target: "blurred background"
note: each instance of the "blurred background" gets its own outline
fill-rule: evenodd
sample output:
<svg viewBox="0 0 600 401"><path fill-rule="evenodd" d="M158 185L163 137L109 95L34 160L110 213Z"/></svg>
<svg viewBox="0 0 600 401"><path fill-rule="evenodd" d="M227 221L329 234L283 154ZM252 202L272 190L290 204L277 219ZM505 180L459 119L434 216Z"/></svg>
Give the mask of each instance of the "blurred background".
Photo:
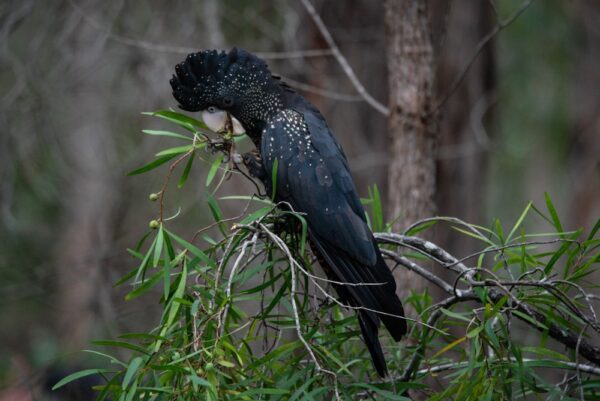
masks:
<svg viewBox="0 0 600 401"><path fill-rule="evenodd" d="M112 284L136 263L126 252L148 229L148 221L156 217L156 205L148 201L148 195L161 189L165 169L129 178L125 173L151 160L155 152L171 144L170 139L145 136L140 130L170 127L140 112L176 106L168 82L174 67L187 53L207 48L242 47L268 60L271 70L308 97L323 113L345 148L360 194L366 197L368 185L377 184L385 197L388 188L387 167L391 159L385 117L365 103L343 72L305 8L295 1L202 0L196 1L3 0L0 9L0 401L46 399L44 388L69 370L85 367L88 358L77 351L89 347L89 341L153 327L158 306L143 298L124 303L122 290ZM480 42L493 33L440 111L437 162L437 212L487 226L497 217L509 224L515 221L530 199L543 206L545 190L552 197L566 229L590 228L600 216L600 4L597 0L535 1L510 24L498 26L523 5L523 1L430 0L436 75L436 96L442 98L469 64ZM313 1L338 46L369 93L385 105L388 97L383 6L376 0ZM198 162L185 189L170 191L170 214L182 208L177 231L190 234L211 220L201 201L204 195L203 168ZM250 194L255 189L236 176L222 186L219 194ZM443 236L437 242L460 255L468 250L453 237ZM224 209L226 217L238 214L239 203ZM90 395L73 395L70 399L91 399Z"/></svg>

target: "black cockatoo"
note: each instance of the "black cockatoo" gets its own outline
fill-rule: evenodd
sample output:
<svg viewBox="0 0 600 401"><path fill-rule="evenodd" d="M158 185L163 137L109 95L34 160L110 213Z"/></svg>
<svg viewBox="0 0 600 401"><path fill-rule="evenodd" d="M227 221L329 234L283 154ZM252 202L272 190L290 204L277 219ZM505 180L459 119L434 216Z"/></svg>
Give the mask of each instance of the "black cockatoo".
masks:
<svg viewBox="0 0 600 401"><path fill-rule="evenodd" d="M344 152L320 112L304 98L271 73L264 61L246 51L233 48L229 53L212 50L190 54L174 68L176 73L170 81L174 96L182 109L189 111L202 111L205 122L215 131L224 127L227 113L235 118L234 129L245 132L252 140L259 152L244 154L244 161L250 173L263 181L268 193L273 186L271 182L273 165L277 159L275 201L286 201L295 211L305 213L311 246L330 280L347 283L379 283L379 285L335 285L340 301L352 307L358 307L358 318L362 334L379 376L387 375L387 368L378 335L380 320L398 342L407 330L402 304L395 292L396 286L394 279L380 252L366 221L365 213L358 197Z"/></svg>

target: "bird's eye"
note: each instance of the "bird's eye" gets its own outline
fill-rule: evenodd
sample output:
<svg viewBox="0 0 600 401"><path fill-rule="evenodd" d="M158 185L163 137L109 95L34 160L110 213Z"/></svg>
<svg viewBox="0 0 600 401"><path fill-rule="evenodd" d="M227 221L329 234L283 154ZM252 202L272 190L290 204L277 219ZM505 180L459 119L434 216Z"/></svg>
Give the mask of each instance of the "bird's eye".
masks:
<svg viewBox="0 0 600 401"><path fill-rule="evenodd" d="M217 108L213 106L209 106L207 109L208 112L212 114L213 113L217 112Z"/></svg>
<svg viewBox="0 0 600 401"><path fill-rule="evenodd" d="M225 96L227 97L224 97L223 102L224 106L229 107L231 107L233 104L233 98L229 96Z"/></svg>

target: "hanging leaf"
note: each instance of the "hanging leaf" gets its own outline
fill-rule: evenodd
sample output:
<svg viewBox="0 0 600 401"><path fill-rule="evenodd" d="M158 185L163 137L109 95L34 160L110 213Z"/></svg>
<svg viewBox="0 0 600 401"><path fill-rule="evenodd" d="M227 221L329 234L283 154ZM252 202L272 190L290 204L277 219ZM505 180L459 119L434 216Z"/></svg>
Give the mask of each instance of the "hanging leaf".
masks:
<svg viewBox="0 0 600 401"><path fill-rule="evenodd" d="M215 160L213 162L207 175L206 182L205 186L208 187L212 182L218 170L222 163L223 157L224 159L224 154L219 154Z"/></svg>

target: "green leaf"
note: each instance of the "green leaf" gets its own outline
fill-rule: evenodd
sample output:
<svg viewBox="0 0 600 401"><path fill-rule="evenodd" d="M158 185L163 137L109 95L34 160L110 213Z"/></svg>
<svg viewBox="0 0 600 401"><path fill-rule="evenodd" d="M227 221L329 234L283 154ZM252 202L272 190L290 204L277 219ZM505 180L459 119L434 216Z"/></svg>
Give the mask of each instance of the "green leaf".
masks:
<svg viewBox="0 0 600 401"><path fill-rule="evenodd" d="M193 138L188 136L173 132L169 131L161 130L142 130L142 132L149 135L160 136L172 137L180 139L188 140L189 141L193 141Z"/></svg>
<svg viewBox="0 0 600 401"><path fill-rule="evenodd" d="M560 258L568 249L571 245L572 244L568 242L564 242L561 246L553 255L544 268L545 275L551 272L553 267Z"/></svg>
<svg viewBox="0 0 600 401"><path fill-rule="evenodd" d="M163 164L167 163L170 160L177 156L177 154L172 154L164 156L163 156L144 166L132 171L127 174L129 176L137 175L151 170L156 168Z"/></svg>
<svg viewBox="0 0 600 401"><path fill-rule="evenodd" d="M289 390L284 389L272 388L255 388L257 389L252 389L244 392L240 394L240 396L244 396L265 395L285 395L289 394Z"/></svg>
<svg viewBox="0 0 600 401"><path fill-rule="evenodd" d="M209 264L214 264L212 260L200 249L184 239L169 231L165 230L172 239L174 240L195 256L199 258L203 262Z"/></svg>
<svg viewBox="0 0 600 401"><path fill-rule="evenodd" d="M218 170L222 163L223 157L224 159L224 154L220 153L217 157L213 162L206 178L206 182L205 187L211 186L210 185L214 178Z"/></svg>
<svg viewBox="0 0 600 401"><path fill-rule="evenodd" d="M85 369L87 370L82 370L69 375L62 379L52 387L53 391L77 379L96 374L106 373L111 371L107 369Z"/></svg>
<svg viewBox="0 0 600 401"><path fill-rule="evenodd" d="M554 225L558 233L562 233L564 231L561 223L555 208L548 193L546 191L544 194L546 202L547 207L552 219Z"/></svg>
<svg viewBox="0 0 600 401"><path fill-rule="evenodd" d="M185 184L188 178L193 162L195 158L195 152L192 152L190 155L183 172L178 183L178 188L182 188Z"/></svg>
<svg viewBox="0 0 600 401"><path fill-rule="evenodd" d="M204 123L200 121L186 115L170 110L160 110L153 112L144 112L141 114L146 115L155 116L166 120L174 123L184 128L189 131L193 132L197 131L193 127L198 127L204 129L208 129L208 126Z"/></svg>
<svg viewBox="0 0 600 401"><path fill-rule="evenodd" d="M205 387L211 388L213 387L211 383L206 380L195 375L191 375L187 377L189 377L190 381L198 385Z"/></svg>
<svg viewBox="0 0 600 401"><path fill-rule="evenodd" d="M181 146L169 148L159 152L155 155L158 157L170 155L180 155L190 151L190 150L194 149L194 145L183 145L185 146Z"/></svg>
<svg viewBox="0 0 600 401"><path fill-rule="evenodd" d="M162 276L162 271L158 271L153 275L151 277L144 280L141 285L140 285L125 296L125 300L129 301L145 293L149 290L156 285Z"/></svg>
<svg viewBox="0 0 600 401"><path fill-rule="evenodd" d="M517 221L511 230L507 238L506 237L506 242L509 242L512 237L516 231L521 225L523 221L527 215L532 205L532 202L529 202Z"/></svg>
<svg viewBox="0 0 600 401"><path fill-rule="evenodd" d="M379 191L376 183L373 187L373 202L371 206L373 213L373 226L375 231L384 231L384 221L381 202Z"/></svg>
<svg viewBox="0 0 600 401"><path fill-rule="evenodd" d="M153 240L153 241L148 249L144 258L135 272L136 274L135 275L134 282L136 282L141 278L139 277L144 277L147 267L153 252L153 250L156 244L157 240L157 236L155 236ZM127 276L118 281L118 285L122 280L126 279Z"/></svg>
<svg viewBox="0 0 600 401"><path fill-rule="evenodd" d="M516 310L515 310L511 312L520 318L525 321L531 323L531 324L544 330L548 330L548 327L546 326L542 323L538 321L526 314Z"/></svg>
<svg viewBox="0 0 600 401"><path fill-rule="evenodd" d="M425 222L418 225L412 228L408 231L407 230L406 235L411 236L413 236L418 233L422 231L426 230L435 225L439 222L435 220Z"/></svg>
<svg viewBox="0 0 600 401"><path fill-rule="evenodd" d="M600 228L600 218L595 224L591 231L590 232L587 238L588 240L592 240Z"/></svg>
<svg viewBox="0 0 600 401"><path fill-rule="evenodd" d="M456 226L452 226L453 229L462 233L466 235L477 239L487 243L492 246L497 246L492 241L487 238L483 236L467 230L461 228Z"/></svg>
<svg viewBox="0 0 600 401"><path fill-rule="evenodd" d="M263 217L273 210L274 206L266 206L259 209L243 218L240 222L240 224L248 224L257 220Z"/></svg>
<svg viewBox="0 0 600 401"><path fill-rule="evenodd" d="M164 240L164 233L162 224L161 223L156 239L156 243L154 248L153 261L153 266L155 267L159 265L160 259L162 252Z"/></svg>
<svg viewBox="0 0 600 401"><path fill-rule="evenodd" d="M319 378L318 376L313 376L308 380L294 392L289 400L290 401L294 401L297 399L301 399L300 397L304 395L309 387L313 382Z"/></svg>
<svg viewBox="0 0 600 401"><path fill-rule="evenodd" d="M187 263L184 262L182 266L182 270L179 278L179 282L167 309L164 311L168 311L167 318L160 333L161 338L165 335L170 328L173 323L178 312L181 304L172 300L178 298L182 298L184 293L187 280ZM162 344L161 339L155 343L154 351L157 352Z"/></svg>
<svg viewBox="0 0 600 401"><path fill-rule="evenodd" d="M143 354L148 354L147 350L137 345L121 341L105 340L95 340L97 341L92 341L93 344L103 346L107 346L123 348L129 349Z"/></svg>
<svg viewBox="0 0 600 401"><path fill-rule="evenodd" d="M449 310L445 308L440 308L440 311L444 314L455 319L464 321L470 323L471 319L470 319L466 317L466 313L457 313Z"/></svg>
<svg viewBox="0 0 600 401"><path fill-rule="evenodd" d="M127 368L127 364L119 360L113 356L94 350L88 350L86 349L81 351L96 355L109 359L110 363L115 364L117 364L123 367L123 368Z"/></svg>
<svg viewBox="0 0 600 401"><path fill-rule="evenodd" d="M528 352L533 353L547 357L560 360L569 361L569 358L563 354L543 347L522 347L521 350L523 352Z"/></svg>
<svg viewBox="0 0 600 401"><path fill-rule="evenodd" d="M364 383L356 383L354 386L367 389L372 391L382 396L384 400L405 401L411 401L411 399L404 396L393 393L370 384Z"/></svg>
<svg viewBox="0 0 600 401"><path fill-rule="evenodd" d="M260 203L262 203L268 205L275 206L275 204L271 201L266 199L262 199L255 196L222 196L224 197L219 197L219 200L241 200L254 201Z"/></svg>
<svg viewBox="0 0 600 401"><path fill-rule="evenodd" d="M434 359L438 357L451 349L465 341L468 338L470 338L478 334L478 332L473 335L470 334L474 332L475 331L471 331L465 336L459 338L446 345L432 356L431 359ZM484 327L478 327L482 329Z"/></svg>
<svg viewBox="0 0 600 401"><path fill-rule="evenodd" d="M214 219L218 224L219 229L221 233L225 236L227 236L227 232L228 230L226 225L222 221L224 217L222 212L218 204L215 199L211 194L207 193L207 201L212 215Z"/></svg>
<svg viewBox="0 0 600 401"><path fill-rule="evenodd" d="M134 358L133 358L128 367L123 380L122 385L123 390L125 390L128 386L131 380L135 374L138 370L138 369L143 362L143 359L140 357L136 357Z"/></svg>

